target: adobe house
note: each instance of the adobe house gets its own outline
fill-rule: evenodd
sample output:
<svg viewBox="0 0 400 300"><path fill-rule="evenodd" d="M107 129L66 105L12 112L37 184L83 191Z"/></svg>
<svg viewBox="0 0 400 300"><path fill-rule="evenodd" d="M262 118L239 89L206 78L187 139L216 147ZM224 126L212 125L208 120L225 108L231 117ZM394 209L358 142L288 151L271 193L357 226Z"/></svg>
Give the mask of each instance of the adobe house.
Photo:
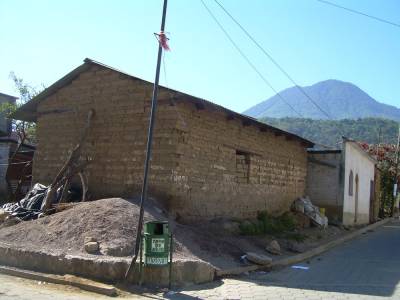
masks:
<svg viewBox="0 0 400 300"><path fill-rule="evenodd" d="M277 214L288 210L293 200L305 194L307 165L307 149L314 144L298 136L278 129L205 100L160 86L149 186L149 193L163 202L171 213L188 221L221 217L232 217L243 218L256 216L258 211L267 210ZM88 178L90 194L97 198L111 196L124 196L131 197L139 194L142 181L150 106L153 84L86 58L83 64L56 82L18 110L14 117L21 120L37 122L37 150L34 157L33 182L49 184L76 143L89 110L94 109L95 114L88 138L83 150L83 155L94 159L85 172Z"/></svg>
<svg viewBox="0 0 400 300"><path fill-rule="evenodd" d="M329 221L350 225L365 224L375 221L377 217L379 209L379 200L376 189L379 188L379 173L376 167L377 161L361 148L357 142L343 137L342 149L332 150L308 150L309 157L308 161L307 184L307 194L315 205L325 208Z"/></svg>

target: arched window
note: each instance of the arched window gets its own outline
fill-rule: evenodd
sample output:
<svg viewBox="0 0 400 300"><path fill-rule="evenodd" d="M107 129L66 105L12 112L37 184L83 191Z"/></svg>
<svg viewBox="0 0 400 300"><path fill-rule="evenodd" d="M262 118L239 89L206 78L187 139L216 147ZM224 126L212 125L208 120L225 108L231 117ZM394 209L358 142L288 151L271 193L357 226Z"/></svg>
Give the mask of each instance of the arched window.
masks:
<svg viewBox="0 0 400 300"><path fill-rule="evenodd" d="M351 169L349 176L348 192L349 196L353 196L353 173Z"/></svg>

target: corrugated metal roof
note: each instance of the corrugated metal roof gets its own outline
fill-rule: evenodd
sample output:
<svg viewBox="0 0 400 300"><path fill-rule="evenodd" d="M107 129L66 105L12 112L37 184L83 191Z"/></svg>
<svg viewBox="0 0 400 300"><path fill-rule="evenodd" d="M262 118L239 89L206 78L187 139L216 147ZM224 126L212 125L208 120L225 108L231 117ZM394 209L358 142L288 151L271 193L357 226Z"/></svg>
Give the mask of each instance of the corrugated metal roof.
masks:
<svg viewBox="0 0 400 300"><path fill-rule="evenodd" d="M4 96L2 97L13 99L13 100L18 99L18 97L10 95L3 93L0 92L0 96Z"/></svg>
<svg viewBox="0 0 400 300"><path fill-rule="evenodd" d="M93 65L95 65L118 72L131 78L138 79L151 84L153 83L129 74L122 71L88 58L86 58L83 64L78 67L47 88L31 100L19 108L12 116L15 119L23 120L31 122L36 122L37 118L37 105L42 101L54 93L58 90L71 82L75 79L82 73L89 69ZM289 138L293 138L302 142L308 147L313 147L314 143L297 135L285 131L261 122L253 118L233 111L207 100L196 97L174 90L165 87L160 85L160 89L166 89L175 94L175 101L191 102L202 107L222 111L232 118L242 119L244 123L253 125L258 127L262 130L268 130L273 132L278 135L283 135Z"/></svg>

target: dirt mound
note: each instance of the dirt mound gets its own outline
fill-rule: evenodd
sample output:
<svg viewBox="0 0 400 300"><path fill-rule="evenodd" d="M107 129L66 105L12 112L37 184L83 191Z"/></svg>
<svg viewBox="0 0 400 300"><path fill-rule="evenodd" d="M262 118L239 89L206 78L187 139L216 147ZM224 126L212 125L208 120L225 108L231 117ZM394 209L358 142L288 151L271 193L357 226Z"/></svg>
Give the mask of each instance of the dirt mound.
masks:
<svg viewBox="0 0 400 300"><path fill-rule="evenodd" d="M68 210L36 220L30 221L22 222L14 226L4 228L0 230L0 241L20 246L30 245L30 247L42 250L59 250L70 253L79 253L84 251L84 241L85 237L94 237L100 242L100 252L105 255L122 256L131 255L133 251L139 213L138 205L119 198L111 198L79 204ZM154 216L146 212L144 216L144 221L148 221L156 219L160 219L160 216Z"/></svg>
<svg viewBox="0 0 400 300"><path fill-rule="evenodd" d="M93 237L100 243L100 255L117 256L131 256L134 252L134 247L137 231L137 224L139 216L139 208L138 201L118 198L108 198L79 204L70 209L35 220L22 222L13 226L0 228L0 242L34 251L55 252L68 254L87 255L84 250L84 237ZM233 257L239 257L240 252L229 244L220 240L208 229L203 228L201 224L191 226L179 224L169 219L174 236L174 256L183 259L202 259L216 265L227 260L232 261ZM144 221L159 220L168 220L168 216L163 211L156 201L149 199L145 208Z"/></svg>
<svg viewBox="0 0 400 300"><path fill-rule="evenodd" d="M100 255L115 256L133 256L139 213L138 200L127 200L119 198L109 198L75 205L70 209L32 221L25 221L13 226L0 228L0 242L25 249L50 253L60 253L78 255L89 255L84 250L84 243L85 237L94 237L100 244ZM273 237L268 235L252 236L246 236L238 235L235 224L226 220L217 220L188 225L181 224L169 219L171 229L174 235L174 257L182 259L200 259L208 262L218 268L231 268L241 264L240 257L247 252L264 253L266 247ZM330 227L326 230L322 231L317 228L309 228L305 233L309 236L308 241L304 246L316 246L312 243L320 243L325 240L335 239L337 233L329 234L334 228ZM144 221L157 220L168 220L168 216L157 201L150 199L146 203ZM284 246L286 241L278 239L279 243ZM316 240L310 238L316 235Z"/></svg>

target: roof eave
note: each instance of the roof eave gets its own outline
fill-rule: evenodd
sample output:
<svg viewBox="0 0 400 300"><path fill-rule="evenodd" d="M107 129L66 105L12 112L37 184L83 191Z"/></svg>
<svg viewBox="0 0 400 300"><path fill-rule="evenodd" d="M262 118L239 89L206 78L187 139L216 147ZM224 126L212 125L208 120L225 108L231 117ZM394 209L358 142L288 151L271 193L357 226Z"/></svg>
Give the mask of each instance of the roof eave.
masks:
<svg viewBox="0 0 400 300"><path fill-rule="evenodd" d="M75 78L81 73L87 70L91 65L98 65L126 75L132 78L139 79L139 78L91 59L86 58L83 64L78 67L57 81L21 107L11 115L12 118L30 122L36 122L38 117L37 110L37 106L39 102L48 97L64 86ZM212 102L177 91L176 91L160 86L160 88L164 88L169 90L184 98L196 103L202 103L205 105L213 107L223 111L233 116L246 121L260 128L266 129L281 135L300 141L306 148L310 148L314 146L314 143L297 135L280 129L261 122L256 119L241 114L228 109ZM148 81L141 79L147 83Z"/></svg>
<svg viewBox="0 0 400 300"><path fill-rule="evenodd" d="M67 83L71 81L84 71L90 67L90 62L85 59L85 62L57 81L33 98L28 102L23 105L10 115L11 118L24 121L33 122L37 122L37 106L40 101L48 97L53 94Z"/></svg>
<svg viewBox="0 0 400 300"><path fill-rule="evenodd" d="M258 120L248 116L235 112L224 107L204 99L199 98L179 92L179 96L178 96L177 100L181 100L182 102L187 101L188 98L190 102L196 103L200 101L205 105L217 108L232 116L250 123L260 128L262 128L287 137L292 138L304 144L307 148L311 148L315 145L313 142L303 138L297 135L280 129L259 121Z"/></svg>

